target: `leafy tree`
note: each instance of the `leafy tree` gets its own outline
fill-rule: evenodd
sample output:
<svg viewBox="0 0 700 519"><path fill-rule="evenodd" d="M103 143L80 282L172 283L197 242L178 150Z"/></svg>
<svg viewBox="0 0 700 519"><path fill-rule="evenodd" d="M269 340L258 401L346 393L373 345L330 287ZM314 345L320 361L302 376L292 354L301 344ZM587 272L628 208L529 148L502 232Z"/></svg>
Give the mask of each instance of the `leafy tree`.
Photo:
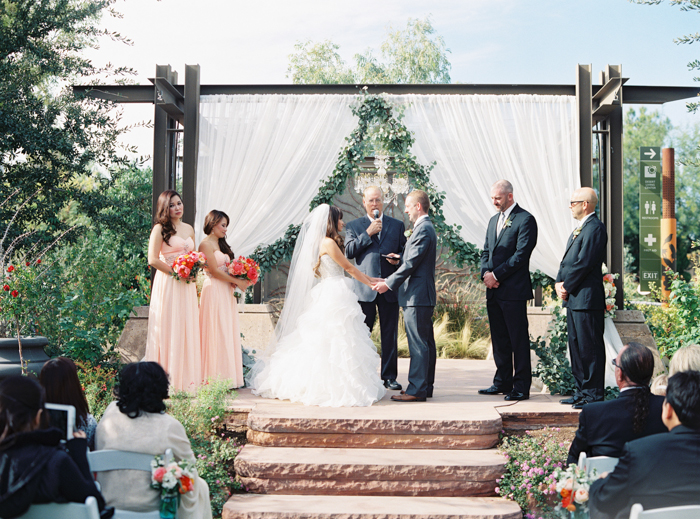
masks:
<svg viewBox="0 0 700 519"><path fill-rule="evenodd" d="M295 84L366 83L395 83L399 84L422 83L450 83L449 71L451 66L447 57L449 52L442 37L436 35L429 16L422 20L409 18L405 30L389 30L386 40L381 45L381 62L373 54L373 50L369 49L363 54L354 55L355 67L349 68L338 53L340 47L328 40L320 43L300 42L295 45L295 52L289 56L289 65L287 77L291 77Z"/></svg>
<svg viewBox="0 0 700 519"><path fill-rule="evenodd" d="M10 231L9 244L22 234L30 232L19 246L43 240L48 241L67 226L59 217L59 211L71 198L85 204L85 211L90 211L90 205L75 180L90 173L97 164L107 167L119 162L116 140L120 133L117 120L111 116L111 105L99 100L77 99L73 94L69 84L87 83L99 75L123 75L129 73L128 69L98 68L80 54L85 48L97 47L100 36L108 35L115 39L129 43L118 34L111 34L96 28L102 13L111 12L111 5L117 0L83 0L79 2L64 0L4 0L0 5L0 132L0 199L4 200L12 194L10 202L0 207L0 221L6 221L23 205ZM109 182L104 176L101 182Z"/></svg>

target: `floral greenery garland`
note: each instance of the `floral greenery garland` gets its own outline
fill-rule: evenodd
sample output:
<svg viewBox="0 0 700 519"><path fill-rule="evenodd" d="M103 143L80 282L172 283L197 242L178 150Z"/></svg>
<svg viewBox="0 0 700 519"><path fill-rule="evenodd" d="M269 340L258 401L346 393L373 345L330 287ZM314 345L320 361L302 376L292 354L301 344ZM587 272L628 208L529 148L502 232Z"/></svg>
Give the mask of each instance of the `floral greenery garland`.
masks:
<svg viewBox="0 0 700 519"><path fill-rule="evenodd" d="M395 116L394 111L386 96L363 93L356 105L352 107L352 113L359 118L358 126L347 139L348 144L340 153L333 173L322 185L310 205L310 211L322 203L331 204L334 197L345 190L348 179L353 177L358 170L360 163L372 145L384 151L389 155L388 166L396 171L404 172L416 187L425 191L428 195L431 205L429 213L434 226L443 246L449 249L450 259L459 268L469 265L474 267L480 264L480 251L472 244L464 241L459 234L461 226L447 224L442 209L445 193L438 191L436 187L430 180L429 175L435 163L427 167L419 164L409 151L415 140L412 134L402 122L403 114L400 109ZM251 256L261 267L261 275L270 271L281 262L290 260L301 225L290 225L283 237L266 247L258 246Z"/></svg>

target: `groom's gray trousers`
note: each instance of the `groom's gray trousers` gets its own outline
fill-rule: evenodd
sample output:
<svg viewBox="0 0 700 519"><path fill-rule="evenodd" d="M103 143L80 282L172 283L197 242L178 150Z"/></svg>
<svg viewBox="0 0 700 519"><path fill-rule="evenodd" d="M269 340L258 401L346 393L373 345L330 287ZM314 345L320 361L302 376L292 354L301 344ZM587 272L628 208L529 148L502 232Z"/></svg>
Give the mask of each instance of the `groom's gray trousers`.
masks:
<svg viewBox="0 0 700 519"><path fill-rule="evenodd" d="M434 338L432 318L434 306L409 306L403 308L405 325L411 359L409 375L409 384L405 393L421 398L432 396L435 376L436 358L436 347Z"/></svg>

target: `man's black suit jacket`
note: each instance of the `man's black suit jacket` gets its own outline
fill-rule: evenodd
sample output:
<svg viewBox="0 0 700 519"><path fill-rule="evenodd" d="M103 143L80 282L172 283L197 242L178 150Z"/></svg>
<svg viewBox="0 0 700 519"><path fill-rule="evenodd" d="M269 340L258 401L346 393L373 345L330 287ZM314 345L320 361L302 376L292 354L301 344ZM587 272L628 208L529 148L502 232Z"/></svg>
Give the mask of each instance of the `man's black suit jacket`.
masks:
<svg viewBox="0 0 700 519"><path fill-rule="evenodd" d="M679 424L669 432L650 436L626 443L617 467L606 478L595 481L590 488L590 501L592 506L612 517L628 519L632 504L641 503L645 510L664 507L688 505L700 503L700 478L697 473L700 462L700 431Z"/></svg>
<svg viewBox="0 0 700 519"><path fill-rule="evenodd" d="M629 389L621 393L617 399L601 402L593 402L583 407L579 416L579 426L569 451L567 464L578 462L579 454L585 451L588 457L597 456L603 456L620 457L625 443L629 441L654 434L665 433L667 429L661 419L661 413L664 397L651 394L649 404L649 412L644 430L638 435L633 434L634 396L641 389Z"/></svg>
<svg viewBox="0 0 700 519"><path fill-rule="evenodd" d="M481 256L481 278L488 271L492 272L499 282L499 287L495 289L487 289L487 299L495 298L502 300L528 300L533 298L529 264L531 254L537 242L538 229L535 219L531 214L516 204L508 218L510 225L504 228L497 237L497 224L500 212L493 216L488 224L484 249Z"/></svg>
<svg viewBox="0 0 700 519"><path fill-rule="evenodd" d="M564 282L564 287L568 292L568 300L563 302L563 306L573 310L605 310L605 297L603 285L603 276L601 268L605 259L607 240L607 232L603 224L594 213L585 220L578 236L571 235L557 275L556 282Z"/></svg>

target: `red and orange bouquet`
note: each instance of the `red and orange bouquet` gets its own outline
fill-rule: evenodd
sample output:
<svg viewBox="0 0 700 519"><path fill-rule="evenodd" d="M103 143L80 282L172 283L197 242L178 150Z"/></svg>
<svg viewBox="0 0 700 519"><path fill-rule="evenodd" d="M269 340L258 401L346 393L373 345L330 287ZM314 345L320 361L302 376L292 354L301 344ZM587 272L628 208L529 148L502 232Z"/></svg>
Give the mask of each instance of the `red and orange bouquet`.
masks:
<svg viewBox="0 0 700 519"><path fill-rule="evenodd" d="M194 490L194 482L195 474L193 465L186 460L166 462L161 456L155 456L151 463L152 476L151 487L159 491L161 495L160 518L176 518L181 495Z"/></svg>
<svg viewBox="0 0 700 519"><path fill-rule="evenodd" d="M242 279L251 281L254 285L258 281L260 274L260 266L252 259L239 256L239 258L231 261L227 266L228 272L231 276Z"/></svg>
<svg viewBox="0 0 700 519"><path fill-rule="evenodd" d="M573 515L576 519L585 519L589 517L589 489L591 484L597 477L594 470L592 474L588 474L585 469L580 468L575 464L571 464L566 468L560 468L554 471L553 475L556 482L551 484L559 495L561 500L554 509L562 517L570 518Z"/></svg>
<svg viewBox="0 0 700 519"><path fill-rule="evenodd" d="M204 254L196 251L191 251L177 257L172 264L172 276L179 280L184 281L188 283L196 281L198 273L202 270L206 263L206 258Z"/></svg>

